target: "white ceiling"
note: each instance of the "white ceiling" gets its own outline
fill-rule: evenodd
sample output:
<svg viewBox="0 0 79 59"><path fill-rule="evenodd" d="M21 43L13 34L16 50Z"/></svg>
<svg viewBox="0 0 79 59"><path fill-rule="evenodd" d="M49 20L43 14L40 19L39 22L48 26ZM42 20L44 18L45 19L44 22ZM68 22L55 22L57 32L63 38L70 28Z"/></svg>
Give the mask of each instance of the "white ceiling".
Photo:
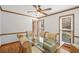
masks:
<svg viewBox="0 0 79 59"><path fill-rule="evenodd" d="M2 8L6 10L13 11L15 12L24 14L29 15L36 17L36 15L37 13L32 12L34 13L27 13L27 11L34 11L36 9L31 5L2 5ZM42 5L41 8L44 9L48 8L52 8L52 10L50 11L45 11L45 13L49 14L57 12L71 8L78 6L76 5ZM43 14L42 16L44 16Z"/></svg>

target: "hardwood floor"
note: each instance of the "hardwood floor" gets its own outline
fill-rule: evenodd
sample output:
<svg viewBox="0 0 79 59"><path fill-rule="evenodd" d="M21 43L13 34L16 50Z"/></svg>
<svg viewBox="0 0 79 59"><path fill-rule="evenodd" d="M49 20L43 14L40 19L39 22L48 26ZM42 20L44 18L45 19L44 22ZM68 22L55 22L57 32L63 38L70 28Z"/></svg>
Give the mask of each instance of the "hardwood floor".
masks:
<svg viewBox="0 0 79 59"><path fill-rule="evenodd" d="M15 42L14 42L2 45L1 47L0 45L0 53L18 53L22 52L22 47L19 41Z"/></svg>
<svg viewBox="0 0 79 59"><path fill-rule="evenodd" d="M74 46L70 44L64 44L59 48L58 52L61 53L79 53L79 49Z"/></svg>

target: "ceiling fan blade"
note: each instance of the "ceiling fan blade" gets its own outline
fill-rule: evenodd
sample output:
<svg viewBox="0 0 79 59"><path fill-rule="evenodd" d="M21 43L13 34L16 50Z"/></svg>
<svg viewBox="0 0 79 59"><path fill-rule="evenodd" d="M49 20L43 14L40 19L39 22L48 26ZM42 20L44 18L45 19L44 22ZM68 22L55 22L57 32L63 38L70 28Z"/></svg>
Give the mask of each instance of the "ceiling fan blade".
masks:
<svg viewBox="0 0 79 59"><path fill-rule="evenodd" d="M38 9L39 11L43 9L39 8L42 6L38 5Z"/></svg>
<svg viewBox="0 0 79 59"><path fill-rule="evenodd" d="M42 6L38 5L39 8Z"/></svg>
<svg viewBox="0 0 79 59"><path fill-rule="evenodd" d="M37 5L33 5L33 6L36 10L36 12L38 8Z"/></svg>
<svg viewBox="0 0 79 59"><path fill-rule="evenodd" d="M48 14L45 13L41 11L39 12L47 16Z"/></svg>
<svg viewBox="0 0 79 59"><path fill-rule="evenodd" d="M1 7L0 5L0 9L3 9Z"/></svg>
<svg viewBox="0 0 79 59"><path fill-rule="evenodd" d="M37 6L35 5L32 6L37 9Z"/></svg>
<svg viewBox="0 0 79 59"><path fill-rule="evenodd" d="M36 12L38 11L27 11L27 13Z"/></svg>
<svg viewBox="0 0 79 59"><path fill-rule="evenodd" d="M53 10L51 8L47 8L47 9L40 10L42 11L46 11Z"/></svg>

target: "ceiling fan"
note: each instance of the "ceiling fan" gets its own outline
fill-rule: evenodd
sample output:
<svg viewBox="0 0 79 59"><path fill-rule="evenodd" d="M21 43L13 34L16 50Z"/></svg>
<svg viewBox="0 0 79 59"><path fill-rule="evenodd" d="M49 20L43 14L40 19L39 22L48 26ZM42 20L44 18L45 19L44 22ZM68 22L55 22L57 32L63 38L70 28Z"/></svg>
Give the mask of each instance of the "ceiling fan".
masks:
<svg viewBox="0 0 79 59"><path fill-rule="evenodd" d="M47 11L52 10L51 8L43 9L42 9L40 5L33 5L33 7L37 10L35 11L26 11L29 13L34 12L38 12L47 16L48 14L43 11Z"/></svg>

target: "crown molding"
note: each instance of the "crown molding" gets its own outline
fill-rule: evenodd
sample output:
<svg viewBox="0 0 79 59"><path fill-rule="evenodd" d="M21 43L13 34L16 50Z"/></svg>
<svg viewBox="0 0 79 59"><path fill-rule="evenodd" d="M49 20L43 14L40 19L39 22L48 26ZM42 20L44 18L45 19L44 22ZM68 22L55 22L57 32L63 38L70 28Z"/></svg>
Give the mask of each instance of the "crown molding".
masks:
<svg viewBox="0 0 79 59"><path fill-rule="evenodd" d="M3 13L4 12L10 13L18 15L25 16L33 18L37 18L29 15L24 14L11 11L3 9L0 5L0 9Z"/></svg>
<svg viewBox="0 0 79 59"><path fill-rule="evenodd" d="M64 10L57 12L50 14L46 16L36 17L24 14L11 11L7 10L4 10L0 5L0 10L4 12L6 12L19 15L24 16L30 17L33 18L39 19L50 16L58 14L64 12L72 10L77 9L79 8L79 6L78 6L71 8Z"/></svg>
<svg viewBox="0 0 79 59"><path fill-rule="evenodd" d="M39 19L50 16L58 14L64 12L72 10L77 9L79 8L79 6L78 6L64 10L57 12L50 14L46 16L38 17L38 19Z"/></svg>

